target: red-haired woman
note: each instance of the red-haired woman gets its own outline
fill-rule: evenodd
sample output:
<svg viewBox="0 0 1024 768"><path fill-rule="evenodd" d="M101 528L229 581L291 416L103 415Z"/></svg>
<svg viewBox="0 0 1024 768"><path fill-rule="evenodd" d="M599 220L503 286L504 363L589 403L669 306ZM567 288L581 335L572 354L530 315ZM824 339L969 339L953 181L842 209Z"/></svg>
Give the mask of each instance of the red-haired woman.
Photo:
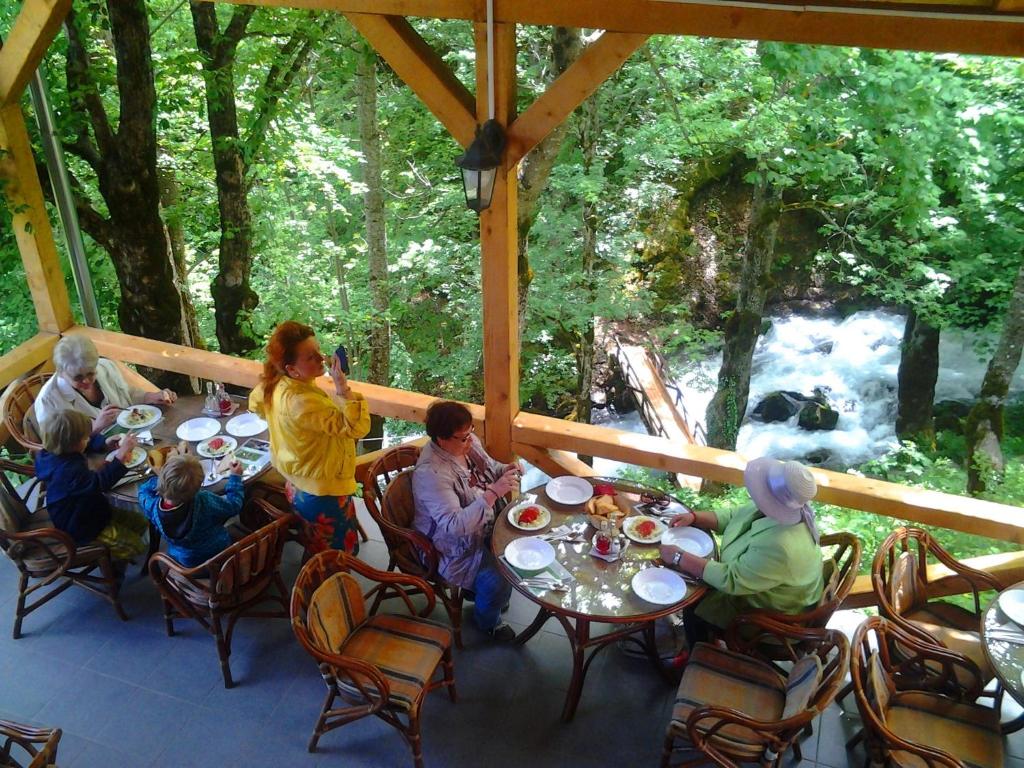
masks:
<svg viewBox="0 0 1024 768"><path fill-rule="evenodd" d="M315 382L323 374L325 358L311 327L294 321L285 321L276 328L267 344L267 358L260 384L250 393L249 408L268 421L273 465L287 480L287 492L295 510L305 519L314 523L320 535L319 548L332 548L358 553L356 514L352 496L356 492L354 440L367 435L370 425L369 408L363 396L351 389L336 357L332 357L330 374L334 382L335 396L327 395Z"/></svg>

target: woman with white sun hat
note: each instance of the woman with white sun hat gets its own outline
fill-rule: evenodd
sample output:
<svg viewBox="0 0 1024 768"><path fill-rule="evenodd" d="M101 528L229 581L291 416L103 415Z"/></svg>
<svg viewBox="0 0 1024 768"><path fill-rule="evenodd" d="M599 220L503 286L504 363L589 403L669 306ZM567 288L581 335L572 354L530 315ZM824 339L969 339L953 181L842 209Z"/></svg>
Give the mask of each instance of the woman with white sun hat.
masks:
<svg viewBox="0 0 1024 768"><path fill-rule="evenodd" d="M699 557L672 545L662 545L661 555L666 564L693 578L700 579L714 589L686 616L688 637L699 639L713 627L724 630L737 614L758 608L795 614L819 602L823 589L822 559L818 532L810 502L816 494L817 486L809 470L796 461L784 462L765 457L750 461L744 472L744 483L754 503L729 511L690 511L675 517L672 526L688 525L720 533L720 560L714 561Z"/></svg>

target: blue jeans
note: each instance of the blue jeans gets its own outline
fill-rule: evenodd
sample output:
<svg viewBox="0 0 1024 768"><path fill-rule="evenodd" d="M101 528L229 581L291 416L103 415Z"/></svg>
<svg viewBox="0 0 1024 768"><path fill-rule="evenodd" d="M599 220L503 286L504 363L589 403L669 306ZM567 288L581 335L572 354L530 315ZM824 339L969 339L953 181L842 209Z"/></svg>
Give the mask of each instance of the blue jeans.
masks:
<svg viewBox="0 0 1024 768"><path fill-rule="evenodd" d="M473 583L473 590L475 594L474 607L474 620L479 629L486 632L492 630L498 626L500 622L501 610L510 598L512 588L508 581L500 574L490 553L486 553Z"/></svg>

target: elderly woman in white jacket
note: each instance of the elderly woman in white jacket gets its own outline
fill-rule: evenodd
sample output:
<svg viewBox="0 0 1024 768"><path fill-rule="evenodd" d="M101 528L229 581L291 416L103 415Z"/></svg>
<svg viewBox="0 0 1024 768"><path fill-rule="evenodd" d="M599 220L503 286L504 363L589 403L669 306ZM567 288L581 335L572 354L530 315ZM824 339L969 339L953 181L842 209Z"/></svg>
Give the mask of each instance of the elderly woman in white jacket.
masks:
<svg viewBox="0 0 1024 768"><path fill-rule="evenodd" d="M56 373L43 387L35 400L34 413L40 428L50 415L62 410L71 409L84 413L92 419L92 433L98 433L113 424L119 411L136 404L173 404L178 397L172 390L149 391L129 386L115 364L109 360L100 358L93 342L87 336L72 334L64 337L55 345L53 356Z"/></svg>

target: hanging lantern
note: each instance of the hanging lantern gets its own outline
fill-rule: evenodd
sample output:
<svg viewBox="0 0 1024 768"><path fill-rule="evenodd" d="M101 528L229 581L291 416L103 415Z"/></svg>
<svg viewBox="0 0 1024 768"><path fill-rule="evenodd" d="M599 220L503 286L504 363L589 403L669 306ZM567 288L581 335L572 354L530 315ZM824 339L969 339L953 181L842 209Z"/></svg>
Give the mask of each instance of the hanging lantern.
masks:
<svg viewBox="0 0 1024 768"><path fill-rule="evenodd" d="M505 146L505 135L502 127L495 119L489 119L481 126L477 127L475 138L463 155L456 159L456 165L461 168L467 206L478 213L488 208L491 203L497 172L502 163L502 156Z"/></svg>

